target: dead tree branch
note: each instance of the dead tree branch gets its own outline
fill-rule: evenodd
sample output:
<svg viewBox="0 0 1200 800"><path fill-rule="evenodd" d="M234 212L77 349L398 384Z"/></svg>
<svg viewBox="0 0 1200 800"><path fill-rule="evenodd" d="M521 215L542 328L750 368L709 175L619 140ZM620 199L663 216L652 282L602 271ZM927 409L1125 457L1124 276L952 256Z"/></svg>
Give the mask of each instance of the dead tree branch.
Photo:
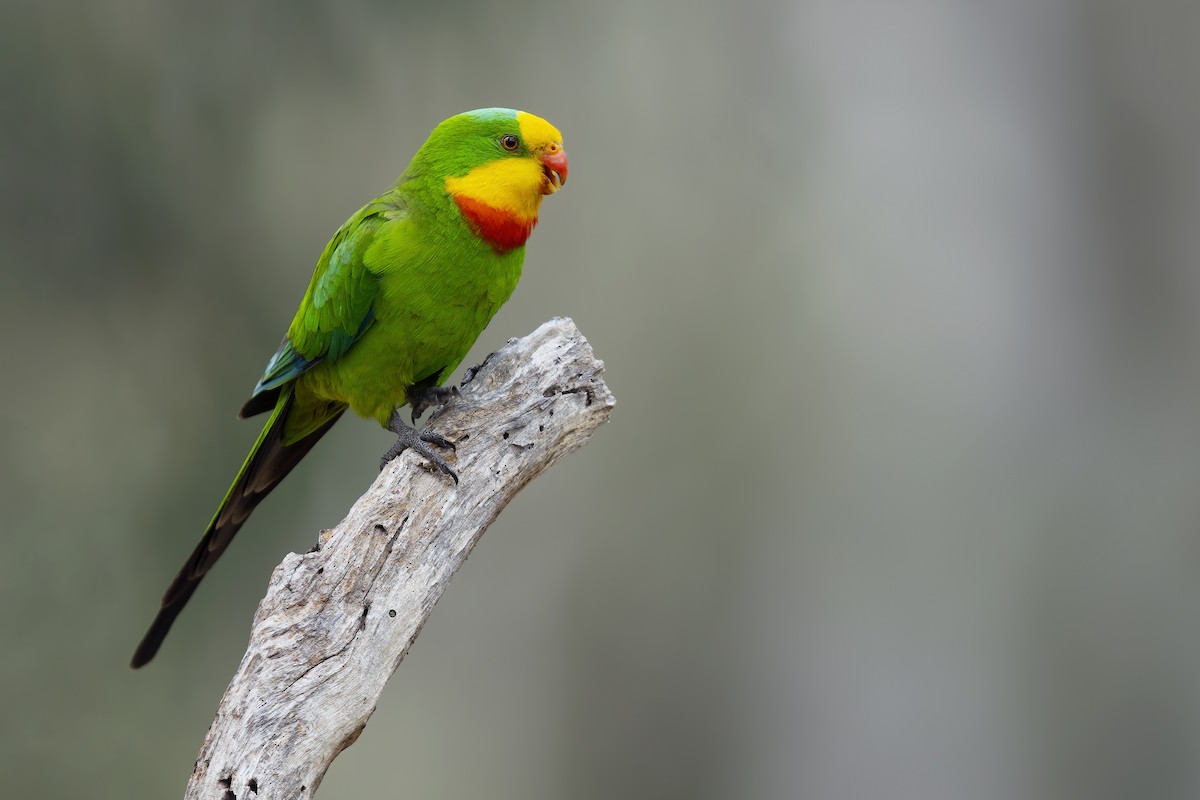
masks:
<svg viewBox="0 0 1200 800"><path fill-rule="evenodd" d="M603 366L571 320L551 319L525 338L513 340L486 361L462 388L462 396L433 419L430 427L458 443L452 462L461 479L459 485L425 469L420 457L408 451L387 467L336 528L321 533L318 546L306 555L289 554L274 572L254 618L251 640L200 751L185 797L206 800L284 799L311 798L334 758L359 737L387 681L400 664L448 582L492 521L523 487L557 461L584 444L609 415L615 401L602 379Z"/></svg>

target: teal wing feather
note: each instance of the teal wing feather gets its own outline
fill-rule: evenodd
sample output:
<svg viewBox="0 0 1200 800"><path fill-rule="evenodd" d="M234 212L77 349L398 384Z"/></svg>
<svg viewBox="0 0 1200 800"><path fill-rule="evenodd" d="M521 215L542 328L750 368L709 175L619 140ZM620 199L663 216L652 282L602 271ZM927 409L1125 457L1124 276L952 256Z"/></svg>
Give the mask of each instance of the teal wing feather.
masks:
<svg viewBox="0 0 1200 800"><path fill-rule="evenodd" d="M379 290L378 277L366 267L364 253L382 226L397 217L400 209L391 201L381 198L364 207L342 226L327 245L318 262L309 286L286 336L269 362L251 397L243 406L239 416L246 417L273 409L282 388L323 360L334 360L342 356L374 322L373 306Z"/></svg>

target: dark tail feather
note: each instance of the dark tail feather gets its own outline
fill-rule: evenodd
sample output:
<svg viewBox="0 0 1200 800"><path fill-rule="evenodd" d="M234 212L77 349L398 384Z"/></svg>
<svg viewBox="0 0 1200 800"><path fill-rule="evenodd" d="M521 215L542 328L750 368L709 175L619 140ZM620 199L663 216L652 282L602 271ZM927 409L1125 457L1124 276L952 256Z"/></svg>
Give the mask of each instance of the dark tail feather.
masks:
<svg viewBox="0 0 1200 800"><path fill-rule="evenodd" d="M135 669L145 665L154 657L176 618L208 571L216 562L260 501L291 471L341 415L345 408L339 410L319 427L299 441L285 446L282 441L283 428L292 399L292 393L287 391L280 401L198 545L164 594L160 610L134 654L131 665Z"/></svg>
<svg viewBox="0 0 1200 800"><path fill-rule="evenodd" d="M237 414L240 419L245 419L273 409L277 406L277 402L282 390L281 387L269 390L263 391L254 395L245 402Z"/></svg>

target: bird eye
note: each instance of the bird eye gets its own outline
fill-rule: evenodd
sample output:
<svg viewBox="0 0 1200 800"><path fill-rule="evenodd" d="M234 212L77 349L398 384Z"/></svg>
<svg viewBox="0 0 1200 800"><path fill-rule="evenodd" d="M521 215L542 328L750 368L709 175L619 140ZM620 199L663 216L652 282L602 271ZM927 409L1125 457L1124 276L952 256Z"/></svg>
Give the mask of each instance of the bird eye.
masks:
<svg viewBox="0 0 1200 800"><path fill-rule="evenodd" d="M509 134L502 137L500 141L503 148L509 151L514 151L518 150L520 143L517 136Z"/></svg>

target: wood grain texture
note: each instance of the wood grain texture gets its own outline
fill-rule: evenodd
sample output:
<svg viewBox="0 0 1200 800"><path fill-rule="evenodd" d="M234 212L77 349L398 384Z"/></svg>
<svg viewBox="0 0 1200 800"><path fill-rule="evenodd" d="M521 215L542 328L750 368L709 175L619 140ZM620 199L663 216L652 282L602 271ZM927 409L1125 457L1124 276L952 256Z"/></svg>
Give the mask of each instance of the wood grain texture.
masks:
<svg viewBox="0 0 1200 800"><path fill-rule="evenodd" d="M200 751L185 797L208 800L312 798L333 759L360 735L387 681L403 659L446 586L490 523L521 489L550 466L584 444L609 415L615 401L602 379L603 366L570 319L556 318L492 355L462 388L462 396L434 417L429 427L457 442L457 451L447 458L462 479L456 487L448 477L427 471L419 456L408 451L389 465L338 526L320 534L318 547L305 555L289 554L274 572L254 619L250 643Z"/></svg>

